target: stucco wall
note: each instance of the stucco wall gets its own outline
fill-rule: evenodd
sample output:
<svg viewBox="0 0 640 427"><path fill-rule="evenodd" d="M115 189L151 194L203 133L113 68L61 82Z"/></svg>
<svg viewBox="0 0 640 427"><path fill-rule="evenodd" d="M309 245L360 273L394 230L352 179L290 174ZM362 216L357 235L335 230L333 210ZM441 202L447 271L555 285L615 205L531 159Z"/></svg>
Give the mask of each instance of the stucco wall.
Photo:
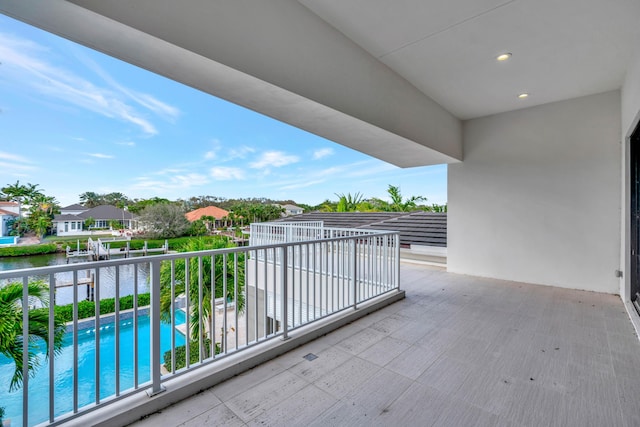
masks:
<svg viewBox="0 0 640 427"><path fill-rule="evenodd" d="M624 143L624 149L622 155L622 164L624 168L622 175L623 187L622 202L624 207L621 216L623 223L622 232L621 253L625 255L622 264L622 269L626 272L624 280L621 284L621 289L620 294L625 301L630 300L630 273L631 269L630 256L630 242L627 236L630 236L630 188L629 179L630 179L628 158L629 154L629 137L632 133L637 125L640 114L640 48L638 48L629 65L621 92L622 118L622 134L625 138Z"/></svg>
<svg viewBox="0 0 640 427"><path fill-rule="evenodd" d="M620 267L621 135L620 93L615 91L467 121L464 125L464 163L449 166L448 271L532 283L613 293L619 293L619 282L614 273Z"/></svg>

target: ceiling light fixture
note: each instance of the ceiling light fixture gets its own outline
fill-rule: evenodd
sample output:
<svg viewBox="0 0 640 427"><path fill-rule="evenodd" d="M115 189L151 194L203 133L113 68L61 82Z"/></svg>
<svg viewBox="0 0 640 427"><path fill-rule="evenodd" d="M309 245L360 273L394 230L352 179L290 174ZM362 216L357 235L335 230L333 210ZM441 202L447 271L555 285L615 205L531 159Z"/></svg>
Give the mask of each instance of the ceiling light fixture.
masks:
<svg viewBox="0 0 640 427"><path fill-rule="evenodd" d="M518 95L518 98L523 99L528 98L529 94L527 93L522 93Z"/></svg>
<svg viewBox="0 0 640 427"><path fill-rule="evenodd" d="M510 59L512 55L511 53L505 53L498 55L496 58L496 60L501 62Z"/></svg>

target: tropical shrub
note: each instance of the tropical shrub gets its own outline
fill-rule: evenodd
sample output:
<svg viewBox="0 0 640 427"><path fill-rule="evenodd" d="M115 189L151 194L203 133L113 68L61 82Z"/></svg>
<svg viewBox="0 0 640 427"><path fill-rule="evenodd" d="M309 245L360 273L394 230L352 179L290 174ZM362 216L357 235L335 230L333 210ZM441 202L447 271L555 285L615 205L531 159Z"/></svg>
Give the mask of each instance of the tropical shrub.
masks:
<svg viewBox="0 0 640 427"><path fill-rule="evenodd" d="M64 322L54 315L53 343L50 342L49 331L49 314L47 309L28 310L28 336L23 336L23 306L38 303L47 308L48 304L49 287L42 281L33 281L26 286L29 299L25 304L23 300L24 284L17 282L9 283L0 288L0 353L12 360L15 366L15 370L9 385L9 390L13 391L22 385L23 378L23 346L24 340L28 340L28 353L27 360L29 373L33 376L39 364L39 360L34 351L40 342L44 342L46 346L45 358L48 357L48 349L51 345L57 353L61 351L65 329Z"/></svg>
<svg viewBox="0 0 640 427"><path fill-rule="evenodd" d="M186 366L186 345L176 347L175 352L175 360L176 364L175 369L177 370ZM199 341L191 341L189 350L190 354L190 365L199 362ZM171 350L165 352L163 356L165 368L169 371L172 371ZM204 349L203 347L203 358L208 358L210 355L211 340L207 338L203 340ZM215 343L215 353L220 354L220 347L219 343Z"/></svg>
<svg viewBox="0 0 640 427"><path fill-rule="evenodd" d="M10 257L19 256L34 255L54 253L57 252L57 245L54 243L50 243L48 244L33 245L23 246L13 246L0 248L0 257Z"/></svg>

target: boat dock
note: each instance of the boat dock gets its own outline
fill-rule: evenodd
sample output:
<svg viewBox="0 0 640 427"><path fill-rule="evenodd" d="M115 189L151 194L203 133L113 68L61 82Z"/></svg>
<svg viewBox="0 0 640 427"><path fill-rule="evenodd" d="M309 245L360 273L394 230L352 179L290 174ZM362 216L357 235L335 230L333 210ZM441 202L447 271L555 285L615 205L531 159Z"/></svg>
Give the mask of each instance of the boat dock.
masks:
<svg viewBox="0 0 640 427"><path fill-rule="evenodd" d="M149 248L146 240L142 249L131 249L130 244L130 237L120 238L99 239L95 240L88 238L86 249L80 249L79 239L77 245L76 250L72 250L68 245L66 249L67 264L71 258L86 258L91 261L106 260L110 259L115 256L123 256L126 258L138 255L144 256L156 253L168 253L168 243L167 239L161 248ZM122 242L126 242L126 246L118 248L111 248L111 243L116 242Z"/></svg>
<svg viewBox="0 0 640 427"><path fill-rule="evenodd" d="M73 282L60 282L56 281L55 286L56 290L58 288L75 286L86 285L86 291L87 293L86 300L90 301L94 301L94 294L95 278L94 274L87 271L87 277L83 278L78 278L75 283Z"/></svg>

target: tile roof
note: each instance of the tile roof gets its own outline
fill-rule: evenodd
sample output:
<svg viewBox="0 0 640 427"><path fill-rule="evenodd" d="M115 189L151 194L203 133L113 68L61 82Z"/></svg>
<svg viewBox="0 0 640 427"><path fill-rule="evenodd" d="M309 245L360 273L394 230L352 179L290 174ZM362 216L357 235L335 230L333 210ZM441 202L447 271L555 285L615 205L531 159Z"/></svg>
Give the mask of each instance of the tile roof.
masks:
<svg viewBox="0 0 640 427"><path fill-rule="evenodd" d="M394 231L400 232L400 245L417 245L447 247L447 214L418 211L413 213L402 212L314 212L278 219L273 222L323 221L326 227L349 228L365 228Z"/></svg>
<svg viewBox="0 0 640 427"><path fill-rule="evenodd" d="M0 206L18 206L18 204L17 202L9 201L0 201Z"/></svg>
<svg viewBox="0 0 640 427"><path fill-rule="evenodd" d="M18 216L18 214L10 211L5 210L0 208L0 215L7 215L14 216Z"/></svg>
<svg viewBox="0 0 640 427"><path fill-rule="evenodd" d="M75 211L80 210L86 210L90 209L86 207L79 204L74 204L61 208L61 210L71 210Z"/></svg>
<svg viewBox="0 0 640 427"><path fill-rule="evenodd" d="M67 220L83 220L91 217L96 220L112 220L133 219L134 215L130 212L111 205L100 205L75 215L71 214L60 214L54 216L54 221Z"/></svg>
<svg viewBox="0 0 640 427"><path fill-rule="evenodd" d="M197 209L184 214L188 221L192 222L199 219L203 216L211 216L218 220L229 215L229 212L223 209L219 208L215 206L209 206Z"/></svg>

